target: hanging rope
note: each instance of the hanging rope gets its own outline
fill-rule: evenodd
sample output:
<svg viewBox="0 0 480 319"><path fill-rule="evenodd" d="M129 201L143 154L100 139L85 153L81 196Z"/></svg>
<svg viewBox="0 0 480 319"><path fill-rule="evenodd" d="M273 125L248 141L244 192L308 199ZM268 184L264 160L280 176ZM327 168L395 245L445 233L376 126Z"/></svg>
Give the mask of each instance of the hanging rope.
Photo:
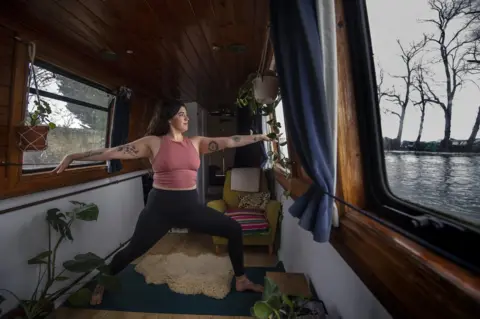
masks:
<svg viewBox="0 0 480 319"><path fill-rule="evenodd" d="M266 32L266 36L262 52L261 60L259 64L259 66L257 70L257 77L258 77L262 74L264 69L265 69L266 58L268 49L268 45L270 37L269 36L270 34L269 29L270 31L270 27L268 24Z"/></svg>

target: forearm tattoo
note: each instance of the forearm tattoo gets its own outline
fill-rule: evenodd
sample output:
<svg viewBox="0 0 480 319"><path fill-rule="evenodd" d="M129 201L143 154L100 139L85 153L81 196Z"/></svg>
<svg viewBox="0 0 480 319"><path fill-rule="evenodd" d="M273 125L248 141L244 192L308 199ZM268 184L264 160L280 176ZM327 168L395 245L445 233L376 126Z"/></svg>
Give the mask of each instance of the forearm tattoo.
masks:
<svg viewBox="0 0 480 319"><path fill-rule="evenodd" d="M213 141L210 141L208 145L208 149L210 152L214 152L218 150L219 148L219 146L217 142Z"/></svg>
<svg viewBox="0 0 480 319"><path fill-rule="evenodd" d="M241 138L240 136L234 136L233 135L232 140L237 143L240 142Z"/></svg>
<svg viewBox="0 0 480 319"><path fill-rule="evenodd" d="M103 150L92 150L90 151L84 152L80 158L81 159L90 157L103 154Z"/></svg>
<svg viewBox="0 0 480 319"><path fill-rule="evenodd" d="M134 145L127 144L125 145L119 146L117 149L118 152L122 152L125 154L127 154L135 157L136 156L137 156L139 152Z"/></svg>

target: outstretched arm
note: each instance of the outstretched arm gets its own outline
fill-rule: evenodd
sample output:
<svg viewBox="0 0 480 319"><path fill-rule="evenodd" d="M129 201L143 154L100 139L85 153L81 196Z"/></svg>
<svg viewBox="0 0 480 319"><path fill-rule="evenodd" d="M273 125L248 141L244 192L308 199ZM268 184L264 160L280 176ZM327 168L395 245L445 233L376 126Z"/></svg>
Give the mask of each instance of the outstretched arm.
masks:
<svg viewBox="0 0 480 319"><path fill-rule="evenodd" d="M260 134L255 135L236 135L229 137L219 137L211 138L207 137L199 136L192 138L192 142L194 142L198 149L201 154L205 154L214 152L228 148L234 148L248 145L257 142L262 141L266 141L270 140L266 135Z"/></svg>
<svg viewBox="0 0 480 319"><path fill-rule="evenodd" d="M116 147L92 150L80 153L76 153L68 154L62 161L52 172L60 173L66 169L73 161L103 161L117 159L124 159L122 160L135 159L148 158L151 156L150 137L147 136L130 143Z"/></svg>

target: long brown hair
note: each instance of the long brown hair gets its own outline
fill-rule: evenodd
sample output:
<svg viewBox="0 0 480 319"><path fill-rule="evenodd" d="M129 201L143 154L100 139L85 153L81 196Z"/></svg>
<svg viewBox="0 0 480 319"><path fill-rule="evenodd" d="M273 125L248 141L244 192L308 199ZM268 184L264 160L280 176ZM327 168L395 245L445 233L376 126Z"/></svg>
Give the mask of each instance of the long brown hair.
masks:
<svg viewBox="0 0 480 319"><path fill-rule="evenodd" d="M162 103L157 103L154 113L146 131L146 136L149 135L162 136L167 134L170 129L169 120L173 118L184 104L182 101L176 100L167 100Z"/></svg>

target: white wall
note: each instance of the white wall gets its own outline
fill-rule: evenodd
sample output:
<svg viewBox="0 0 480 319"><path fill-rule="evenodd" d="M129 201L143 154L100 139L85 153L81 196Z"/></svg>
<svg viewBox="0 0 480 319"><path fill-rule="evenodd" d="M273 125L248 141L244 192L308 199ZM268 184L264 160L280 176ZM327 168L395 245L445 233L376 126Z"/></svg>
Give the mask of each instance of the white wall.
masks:
<svg viewBox="0 0 480 319"><path fill-rule="evenodd" d="M73 242L65 242L59 247L58 265L77 254L91 251L103 258L131 237L139 214L144 206L141 177L136 178L125 181L120 181L126 178L139 175L144 172L136 172L104 180L35 194L1 201L0 210L45 198L57 196L65 193L100 185L113 181L119 181L119 183L100 188L57 200L0 215L0 289L8 289L17 294L21 298L29 298L35 287L37 280L37 268L27 264L27 260L48 249L46 211L51 208L57 208L64 210L71 208L70 200L95 203L99 206L99 219L95 222L76 221L72 227ZM5 311L15 304L12 299L2 307ZM67 284L71 281L62 283Z"/></svg>
<svg viewBox="0 0 480 319"><path fill-rule="evenodd" d="M298 219L292 217L288 210L294 201L289 199L283 201L284 216L281 228L281 243L279 256L288 272L304 273L309 277L320 299L324 301L329 312L335 318L339 316L344 319L382 319L392 318L389 314L332 246L328 243L314 243L311 233L304 230L298 225ZM281 198L284 189L277 183L277 198Z"/></svg>

